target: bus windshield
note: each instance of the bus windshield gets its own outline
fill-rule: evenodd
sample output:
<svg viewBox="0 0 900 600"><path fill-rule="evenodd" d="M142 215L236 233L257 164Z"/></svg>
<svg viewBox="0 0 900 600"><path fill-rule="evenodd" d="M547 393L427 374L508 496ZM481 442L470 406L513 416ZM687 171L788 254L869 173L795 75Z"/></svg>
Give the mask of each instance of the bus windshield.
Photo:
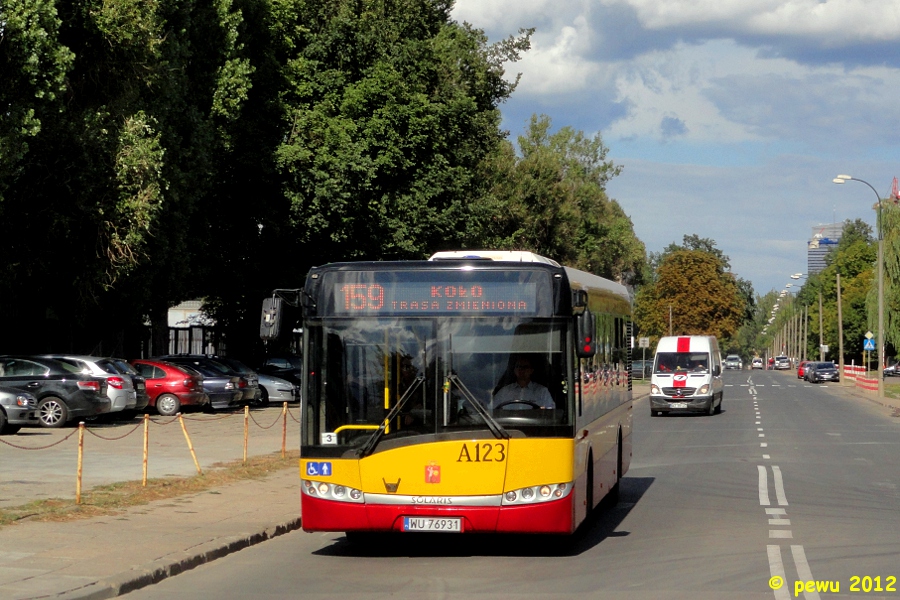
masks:
<svg viewBox="0 0 900 600"><path fill-rule="evenodd" d="M477 435L510 436L571 436L572 422L570 395L565 384L568 374L566 319L509 317L473 318L354 318L329 319L308 323L309 375L303 446L335 446L344 451L356 451L379 444L414 443L420 436Z"/></svg>

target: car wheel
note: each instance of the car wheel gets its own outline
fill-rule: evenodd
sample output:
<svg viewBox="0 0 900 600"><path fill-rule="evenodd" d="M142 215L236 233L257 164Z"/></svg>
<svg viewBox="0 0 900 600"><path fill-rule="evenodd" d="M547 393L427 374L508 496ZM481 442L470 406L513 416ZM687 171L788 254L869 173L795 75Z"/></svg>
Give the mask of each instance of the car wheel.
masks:
<svg viewBox="0 0 900 600"><path fill-rule="evenodd" d="M174 416L180 411L180 401L176 396L169 394L165 394L157 398L156 405L156 409L159 414L163 416Z"/></svg>
<svg viewBox="0 0 900 600"><path fill-rule="evenodd" d="M38 411L40 423L42 427L53 428L60 428L68 421L68 409L64 402L59 398L50 396L44 399L39 404Z"/></svg>
<svg viewBox="0 0 900 600"><path fill-rule="evenodd" d="M660 416L661 413L662 412L651 409L650 413L651 415L651 417L656 417Z"/></svg>
<svg viewBox="0 0 900 600"><path fill-rule="evenodd" d="M260 386L260 397L257 404L261 407L266 407L269 403L269 396L268 392L264 386Z"/></svg>

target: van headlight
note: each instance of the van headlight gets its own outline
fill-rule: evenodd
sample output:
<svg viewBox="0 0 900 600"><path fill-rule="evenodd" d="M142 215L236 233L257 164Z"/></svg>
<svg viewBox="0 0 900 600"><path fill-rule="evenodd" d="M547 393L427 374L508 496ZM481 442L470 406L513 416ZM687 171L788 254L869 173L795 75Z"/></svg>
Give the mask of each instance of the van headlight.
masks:
<svg viewBox="0 0 900 600"><path fill-rule="evenodd" d="M655 384L651 384L651 388L650 389L651 395L662 395L659 387Z"/></svg>
<svg viewBox="0 0 900 600"><path fill-rule="evenodd" d="M709 393L711 387L709 383L707 383L700 387L697 392L698 395L703 395Z"/></svg>

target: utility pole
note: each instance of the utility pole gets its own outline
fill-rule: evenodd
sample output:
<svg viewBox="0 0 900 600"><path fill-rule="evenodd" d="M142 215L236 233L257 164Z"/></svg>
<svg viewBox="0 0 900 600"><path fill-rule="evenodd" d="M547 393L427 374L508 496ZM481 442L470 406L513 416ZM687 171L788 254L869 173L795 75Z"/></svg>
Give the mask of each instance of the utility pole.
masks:
<svg viewBox="0 0 900 600"><path fill-rule="evenodd" d="M820 289L818 298L819 300L819 345L820 361L824 361L825 357L823 348L824 344L823 333L823 303L821 290Z"/></svg>
<svg viewBox="0 0 900 600"><path fill-rule="evenodd" d="M841 382L844 383L844 360L843 341L842 318L841 288L840 279L840 275L838 272L836 275L837 301L838 335L839 347L839 377Z"/></svg>

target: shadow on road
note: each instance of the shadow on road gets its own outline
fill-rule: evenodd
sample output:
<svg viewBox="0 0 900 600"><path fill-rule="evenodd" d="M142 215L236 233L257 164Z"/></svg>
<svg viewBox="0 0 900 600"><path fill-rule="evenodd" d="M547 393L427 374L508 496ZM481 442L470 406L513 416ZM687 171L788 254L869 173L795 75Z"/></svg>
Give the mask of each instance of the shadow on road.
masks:
<svg viewBox="0 0 900 600"><path fill-rule="evenodd" d="M405 557L538 556L575 556L583 553L602 543L606 538L626 536L631 532L616 530L633 507L637 504L653 483L654 478L624 477L620 483L620 498L618 504L610 506L604 501L572 536L553 535L469 534L458 535L434 533L405 534L401 533L355 533L336 539L333 543L312 553L319 556L358 557Z"/></svg>

